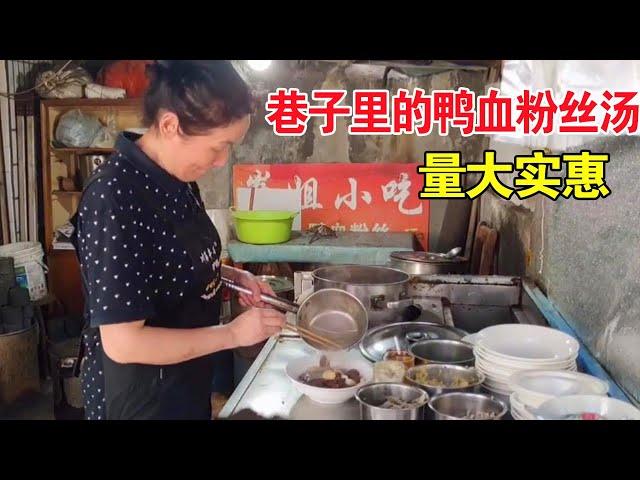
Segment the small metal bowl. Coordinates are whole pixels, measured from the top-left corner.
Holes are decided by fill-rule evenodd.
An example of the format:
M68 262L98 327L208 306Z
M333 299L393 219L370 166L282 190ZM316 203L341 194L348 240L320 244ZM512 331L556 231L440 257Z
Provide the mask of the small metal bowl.
M493 420L500 420L507 412L507 405L503 402L487 395L467 392L454 392L436 396L430 400L429 407L433 414L434 420L472 420L471 418L464 418L470 415L494 414L492 418L486 418ZM482 418L476 418L474 420L479 420Z
M425 340L412 344L409 348L410 353L414 355L418 364L444 364L464 366L475 366L475 358L472 345L458 340L434 339L430 340Z
M413 367L407 370L405 377L405 381L410 384L426 390L430 397L451 392L480 392L480 388L485 379L485 375L480 372L473 367L439 364L427 364ZM457 379L465 380L469 385L462 387L449 386L450 387L425 384L421 383L416 380L417 372L426 371L428 377L440 380L444 383L451 385Z
M426 407L429 397L427 393L421 389L416 387L399 383L374 383L361 387L356 394L356 398L360 404L361 420L423 420ZM418 400L418 405L405 409L390 409L380 407L390 395L408 402Z

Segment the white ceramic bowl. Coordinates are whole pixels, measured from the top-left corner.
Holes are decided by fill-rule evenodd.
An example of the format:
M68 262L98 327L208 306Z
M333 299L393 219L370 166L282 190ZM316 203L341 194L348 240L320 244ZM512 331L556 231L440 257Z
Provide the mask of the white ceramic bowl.
M640 420L640 410L629 403L605 396L589 395L572 395L554 398L543 403L539 408L530 410L537 418L547 420L557 420L562 419L567 415L575 415L585 413L595 413L604 417L609 420Z
M478 332L473 340L475 345L497 357L509 360L532 362L541 361L567 361L576 357L579 351L579 344L577 340L563 332L550 327L522 324L503 324L489 327Z
M343 403L354 397L357 390L364 385L371 382L373 377L373 369L371 363L366 360L359 352L355 350L347 353L337 352L332 352L330 359L331 367L343 369L354 369L358 370L361 376L361 382L354 386L342 388L326 388L311 386L300 381L299 377L310 368L318 365L322 354L316 354L299 359L293 360L287 365L285 370L287 375L298 391L317 403L328 404L338 404Z
M495 363L486 360L482 357L478 356L477 355L475 365L489 372L491 376L501 377L504 381L509 382L512 375L520 371L541 370L541 368L524 364L520 366L507 366ZM576 370L577 367L574 361L569 363L545 367L544 370L555 371L572 370Z
M511 389L518 394L518 398L527 405L538 407L546 401L556 397L572 395L593 395L606 396L609 390L609 385L604 381L590 375L569 371L529 370L515 373L510 379Z
M568 366L576 361L578 355L577 353L566 359L558 360L538 360L522 359L516 360L495 354L482 348L481 346L474 346L474 355L492 363L506 367L521 368L525 367L529 368L544 369L552 367L553 368L562 368Z
M527 405L520 400L516 392L513 392L510 396L510 403L512 415L517 416L519 420L535 420L535 418L531 412L527 409Z

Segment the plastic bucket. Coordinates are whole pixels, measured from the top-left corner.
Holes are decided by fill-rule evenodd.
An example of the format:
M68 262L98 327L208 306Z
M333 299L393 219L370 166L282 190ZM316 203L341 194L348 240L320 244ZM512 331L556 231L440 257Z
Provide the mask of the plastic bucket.
M234 221L237 239L244 243L261 245L266 244L275 244L287 242L291 237L293 220L299 212L263 210L265 211L238 211L232 208L231 211Z
M0 246L0 257L13 257L14 263L16 281L18 285L28 289L32 301L39 300L47 295L47 287L45 274L49 271L43 262L44 254L41 244L37 242L18 242Z

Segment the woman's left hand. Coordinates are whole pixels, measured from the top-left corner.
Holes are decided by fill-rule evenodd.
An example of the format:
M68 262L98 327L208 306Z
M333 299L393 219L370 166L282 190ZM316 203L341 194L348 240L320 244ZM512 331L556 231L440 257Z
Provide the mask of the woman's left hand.
M254 275L248 272L243 272L238 281L239 284L251 290L252 291L252 295L241 293L239 295L239 301L242 306L247 307L270 308L268 304L264 303L260 298L261 293L263 293L274 296L276 295L268 283L259 281Z

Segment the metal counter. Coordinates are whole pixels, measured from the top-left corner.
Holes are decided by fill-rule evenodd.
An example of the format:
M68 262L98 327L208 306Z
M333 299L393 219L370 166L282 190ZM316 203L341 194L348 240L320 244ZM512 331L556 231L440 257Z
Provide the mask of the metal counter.
M219 415L220 418L226 418L244 409L249 409L262 416L268 418L276 416L288 419L309 420L358 420L360 416L358 403L354 398L346 403L338 405L323 405L312 401L297 391L285 373L285 367L292 360L316 353L298 337L284 335L278 338L274 337L269 340Z
M221 412L219 418L226 418L245 409L251 410L264 417L279 417L287 419L314 420L360 420L359 406L355 398L341 405L324 405L316 403L299 393L286 375L285 367L292 360L316 353L297 336L283 335L269 340ZM472 333L488 326L503 323L521 323L554 326L578 338L573 331L559 323L549 304L530 287L522 291L520 279L496 276L488 277L450 275L446 277L426 277L416 285L414 295L438 295L451 301L455 326ZM629 401L580 341L581 352L578 361L578 369L608 382L611 387L611 396ZM294 322L294 318L290 313L289 321Z

